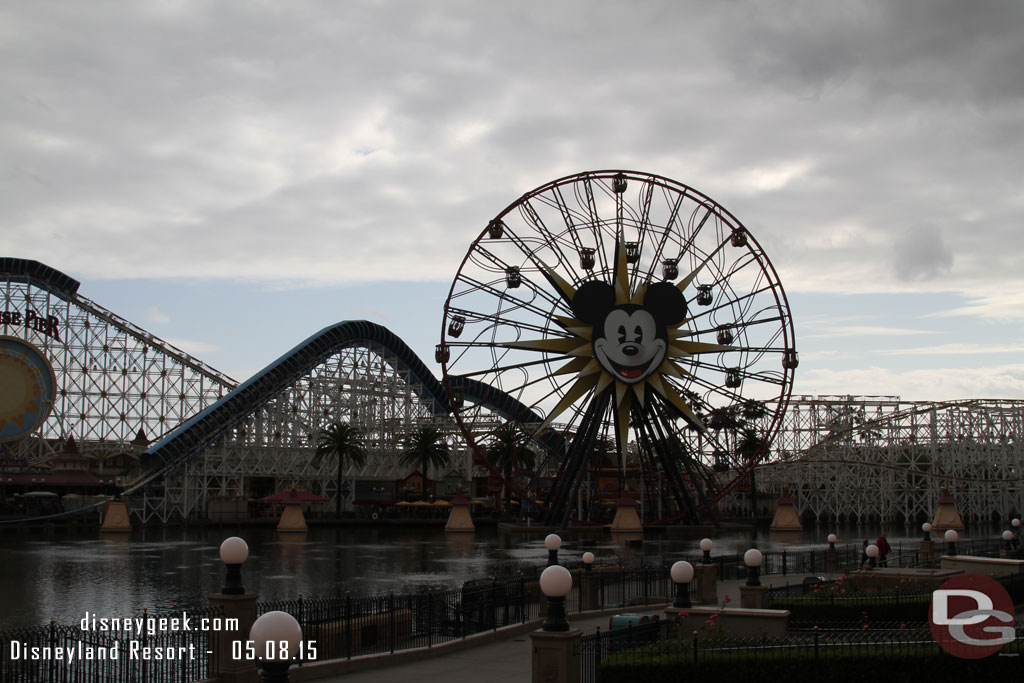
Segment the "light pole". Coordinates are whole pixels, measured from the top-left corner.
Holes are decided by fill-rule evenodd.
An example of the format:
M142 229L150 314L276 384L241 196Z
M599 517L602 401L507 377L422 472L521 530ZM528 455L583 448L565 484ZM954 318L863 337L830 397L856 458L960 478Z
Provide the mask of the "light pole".
M826 553L826 572L837 572L839 569L839 563L837 551L835 545L838 539L836 533L832 533L827 536L829 547Z
M957 549L956 545L959 535L957 531L953 529L950 529L945 532L944 537L948 545L947 552L946 554L950 556L957 556Z
M226 566L225 581L221 593L225 595L245 595L245 589L242 583L241 567L248 557L248 547L245 541L238 537L229 537L222 542L219 549L219 556Z
M541 590L548 599L547 616L541 630L552 632L569 631L569 625L566 617L565 604L566 597L572 588L572 575L567 569L556 564L547 567L541 574L539 581Z
M300 649L302 641L302 628L295 618L289 614L281 611L270 611L259 617L253 624L249 637L257 657L261 662L260 679L265 683L287 683L289 679L288 670L292 662L300 660Z
M593 553L588 551L583 554L582 558L584 565L585 571L592 571L592 566L595 560L595 557Z
M747 575L746 586L760 586L759 571L763 561L763 554L757 549L749 549L744 553L743 560L747 568Z
M711 564L712 561L710 553L713 546L713 541L709 538L705 538L700 541L700 547L703 552L702 563L705 564Z
M672 580L676 585L676 592L673 607L680 608L688 608L692 606L689 595L689 584L694 576L694 567L688 561L677 561L672 566L670 570L670 575Z
M919 545L919 554L921 562L929 563L933 562L935 558L934 549L934 545L931 534L933 528L930 523L926 522L920 526L925 535Z
M1005 550L1009 551L1012 550L1012 546L1013 532L1009 530L1005 530L1001 535L1006 544Z
M545 539L544 544L548 552L548 567L558 565L558 551L562 544L562 539L556 534L549 534Z
M873 569L876 567L877 558L879 554L879 548L874 544L870 544L865 548L865 553L868 557L868 568Z

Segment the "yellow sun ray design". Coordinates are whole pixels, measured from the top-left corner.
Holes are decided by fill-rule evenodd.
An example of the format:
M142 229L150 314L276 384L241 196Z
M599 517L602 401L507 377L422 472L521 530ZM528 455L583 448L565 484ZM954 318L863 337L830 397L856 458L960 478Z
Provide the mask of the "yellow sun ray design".
M633 406L644 406L652 393L660 396L701 431L708 429L684 396L667 379L684 379L692 375L676 361L702 354L735 351L734 346L689 340L692 334L686 327L689 319L685 317L677 323L664 325L666 339L664 356L654 369L637 381L625 381L610 370L595 349L596 324L572 316L558 315L553 318L566 335L546 339L520 340L498 344L507 348L537 352L567 359L565 363L553 371L552 376L576 376L564 387L564 392L536 431L542 430L586 396L596 397L613 386L613 413L620 452L626 452ZM650 283L641 283L630 292L628 263L621 232L616 244L611 288L615 308L643 309L646 294L651 287ZM540 271L561 297L571 306L579 290L558 275L547 265L537 261ZM673 286L681 293L704 267L703 263Z

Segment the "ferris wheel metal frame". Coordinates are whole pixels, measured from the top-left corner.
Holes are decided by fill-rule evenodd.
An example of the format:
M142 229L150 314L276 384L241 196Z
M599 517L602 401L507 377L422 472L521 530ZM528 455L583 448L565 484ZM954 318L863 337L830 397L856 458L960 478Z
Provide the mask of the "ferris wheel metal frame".
M594 456L611 451L622 494L631 472L640 471L640 496L653 493L657 517L680 519L713 515L713 502L740 483L767 452L787 406L798 359L788 302L773 264L745 226L718 203L691 187L658 175L618 169L568 175L522 195L491 219L471 245L448 292L437 355L456 418L479 463L503 480L535 515L564 523L571 517L580 519L580 485L594 473ZM525 487L497 469L487 453L496 420L461 395L466 382L488 385L523 407L508 417L543 456Z

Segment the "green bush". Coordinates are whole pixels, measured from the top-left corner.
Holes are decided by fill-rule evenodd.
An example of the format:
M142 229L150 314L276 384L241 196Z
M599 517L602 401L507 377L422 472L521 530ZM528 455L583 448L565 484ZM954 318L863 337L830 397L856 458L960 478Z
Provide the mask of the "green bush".
M1017 574L998 578L997 580L1009 593L1015 605L1019 605L1024 604L1024 574Z
M771 609L790 610L790 622L809 622L819 624L865 621L886 622L908 622L927 621L931 595L887 595L861 594L855 597L832 599L830 594L826 594L822 597L811 595L772 600Z
M615 655L601 663L598 680L602 683L628 683L639 680L649 683L674 683L706 676L721 680L760 680L767 675L774 681L798 681L828 679L829 683L857 682L876 680L954 680L1003 675L1018 677L1021 670L1024 647L1019 639L993 656L978 660L959 659L934 646L888 644L875 646L866 643L856 647L837 651L822 647L816 659L812 645L806 644L800 649L701 650L695 663L693 653L682 648L676 653L658 655L653 647Z

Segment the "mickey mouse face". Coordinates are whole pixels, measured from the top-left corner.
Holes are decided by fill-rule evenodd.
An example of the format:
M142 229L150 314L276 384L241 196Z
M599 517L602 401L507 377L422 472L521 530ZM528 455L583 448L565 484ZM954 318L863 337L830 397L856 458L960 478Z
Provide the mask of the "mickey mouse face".
M648 377L664 360L667 350L666 340L659 337L657 324L652 314L639 306L624 306L612 310L604 320L602 337L595 335L593 346L596 357L603 367L617 379L627 383L636 383Z
M655 372L665 358L668 350L668 338L666 326L680 323L685 318L686 304L682 293L671 283L656 283L649 286L644 296L643 305L628 303L616 305L614 289L606 282L592 281L580 286L572 301L573 311L580 320L593 324L593 346L595 357L605 370L616 379L628 384L641 382Z

